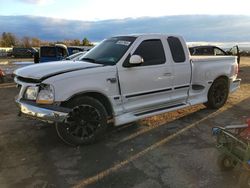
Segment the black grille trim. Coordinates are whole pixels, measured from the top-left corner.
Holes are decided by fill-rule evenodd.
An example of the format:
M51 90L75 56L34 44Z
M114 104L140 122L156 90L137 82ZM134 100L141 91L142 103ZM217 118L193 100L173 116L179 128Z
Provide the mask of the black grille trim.
M20 76L16 76L17 79L22 82L31 83L41 83L41 80L29 78L22 77Z

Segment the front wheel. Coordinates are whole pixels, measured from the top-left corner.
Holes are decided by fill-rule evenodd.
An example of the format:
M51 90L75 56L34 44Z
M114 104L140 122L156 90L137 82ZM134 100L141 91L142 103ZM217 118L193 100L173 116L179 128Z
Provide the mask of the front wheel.
M58 135L62 140L68 144L72 145L76 145L89 144L94 142L102 136L106 130L107 126L107 116L108 118L107 112L104 106L97 100L91 97L80 97L73 100L66 106L72 109L72 110L69 114L65 122L66 123L56 123L56 130Z
M228 97L229 91L228 81L227 80L223 78L218 78L220 79L215 80L211 87L210 88L208 94L208 102L204 104L209 108L214 109L218 109L222 107L226 102Z
M217 163L221 171L228 171L233 170L236 165L236 163L230 156L223 154L222 154L218 157L217 162Z

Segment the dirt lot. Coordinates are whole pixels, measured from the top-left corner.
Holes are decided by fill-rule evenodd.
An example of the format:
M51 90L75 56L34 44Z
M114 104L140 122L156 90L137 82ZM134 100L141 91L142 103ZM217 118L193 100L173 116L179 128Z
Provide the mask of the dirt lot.
M124 188L132 187L137 188L159 188L163 187L184 188L233 188L237 187L237 180L241 169L238 168L229 172L221 172L216 163L218 152L215 148L215 139L211 134L211 127L216 126L222 126L230 124L241 124L250 114L250 58L243 58L239 77L243 79L241 89L232 95L224 107L216 111L206 109L203 105L199 105L174 112L146 119L129 126L110 129L103 141L93 145L74 148L66 145L57 137L54 127L34 120L28 120L16 116L18 112L14 102L14 97L18 92L13 83L0 84L0 187L35 187L39 188L70 187L88 187L95 188L99 187Z
M6 58L0 57L0 69L4 71L5 75L4 82L9 82L13 81L13 77L12 76L13 71L16 70L16 69L21 67L28 63L33 63L34 60L31 58ZM14 64L17 63L19 64Z

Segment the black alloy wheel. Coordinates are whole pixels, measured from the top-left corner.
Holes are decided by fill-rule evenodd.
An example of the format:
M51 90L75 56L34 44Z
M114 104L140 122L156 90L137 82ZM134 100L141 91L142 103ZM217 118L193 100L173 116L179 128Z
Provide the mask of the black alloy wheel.
M97 100L93 98L89 97L81 97L81 98L71 102L69 106L74 106L66 119L65 123L56 124L57 133L62 140L67 143L73 145L89 144L95 141L101 136L102 136L107 126L107 114L106 110L102 104Z
M211 87L210 88L208 94L208 102L204 104L208 107L214 109L218 109L222 107L226 102L228 97L229 91L229 87L228 82L227 80L223 78L218 78L220 79L215 80Z

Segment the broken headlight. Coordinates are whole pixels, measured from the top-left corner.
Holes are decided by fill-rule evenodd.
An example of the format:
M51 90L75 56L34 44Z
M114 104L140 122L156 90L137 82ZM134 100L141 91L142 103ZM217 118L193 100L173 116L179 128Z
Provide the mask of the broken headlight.
M41 85L40 88L39 92L37 96L36 103L41 104L52 104L54 101L54 90L53 86L49 85Z
M25 93L24 98L30 100L36 100L37 99L38 91L39 91L39 87L37 86L31 86L27 88Z

